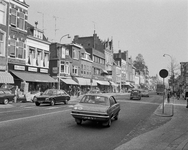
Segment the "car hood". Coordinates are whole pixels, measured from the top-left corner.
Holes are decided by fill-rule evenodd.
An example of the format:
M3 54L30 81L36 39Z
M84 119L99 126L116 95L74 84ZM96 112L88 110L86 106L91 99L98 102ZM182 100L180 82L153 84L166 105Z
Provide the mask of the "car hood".
M91 104L79 103L74 106L73 110L86 111L93 112L97 112L106 113L109 107L110 106L103 105ZM78 109L75 109L76 108Z

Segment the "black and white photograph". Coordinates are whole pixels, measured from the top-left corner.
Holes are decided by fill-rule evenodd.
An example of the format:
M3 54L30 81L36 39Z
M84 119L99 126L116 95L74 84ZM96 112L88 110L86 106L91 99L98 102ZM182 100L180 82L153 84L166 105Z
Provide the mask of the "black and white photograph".
M188 150L188 33L188 0L182 0L0 0L0 150Z

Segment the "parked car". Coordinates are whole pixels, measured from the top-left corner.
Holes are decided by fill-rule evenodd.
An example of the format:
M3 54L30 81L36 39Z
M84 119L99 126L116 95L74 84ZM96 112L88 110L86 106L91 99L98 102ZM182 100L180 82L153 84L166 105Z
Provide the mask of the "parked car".
M91 120L91 121L100 122L104 125L110 127L113 119L117 120L118 118L119 113L120 109L120 104L118 103L117 102L113 95L101 94L85 94L78 104L75 105L71 112L71 114L75 119L75 120L78 125L82 124L82 121Z
M137 89L133 89L130 94L130 99L133 100L131 99L136 99L141 100L141 91Z
M12 90L6 89L1 88L0 91L0 103L5 104L5 105L9 103L9 102L14 100L15 96L11 91Z
M47 90L39 96L36 96L34 99L35 105L38 106L41 104L48 103L52 106L53 105L56 103L60 102L64 102L66 105L67 103L70 99L70 96L63 90L53 89L49 89Z
M141 96L144 97L149 97L149 93L148 90L142 90L141 92Z

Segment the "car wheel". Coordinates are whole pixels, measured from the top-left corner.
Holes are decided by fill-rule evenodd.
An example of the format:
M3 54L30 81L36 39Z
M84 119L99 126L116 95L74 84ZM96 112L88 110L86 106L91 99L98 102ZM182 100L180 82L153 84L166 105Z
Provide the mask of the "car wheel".
M83 124L82 123L82 119L75 119L76 123L79 125Z
M116 120L118 120L118 116L119 114L118 112L114 118Z
M4 99L3 103L6 105L7 105L9 101L7 100L9 99Z
M35 103L36 106L40 106L40 103L36 102Z
M103 125L107 127L110 127L112 122L111 118L109 118L108 121L104 122Z
M51 100L50 104L51 106L55 105L55 104L54 100Z
M67 104L69 102L66 100L65 99L64 104Z

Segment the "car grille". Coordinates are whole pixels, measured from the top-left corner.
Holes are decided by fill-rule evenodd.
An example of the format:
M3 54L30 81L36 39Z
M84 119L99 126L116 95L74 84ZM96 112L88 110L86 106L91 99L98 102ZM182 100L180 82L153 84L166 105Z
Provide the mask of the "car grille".
M46 99L44 98L37 98L38 101L44 101Z

